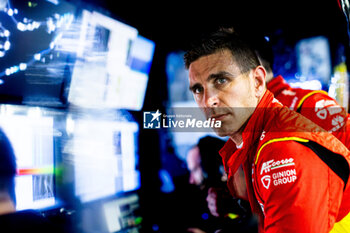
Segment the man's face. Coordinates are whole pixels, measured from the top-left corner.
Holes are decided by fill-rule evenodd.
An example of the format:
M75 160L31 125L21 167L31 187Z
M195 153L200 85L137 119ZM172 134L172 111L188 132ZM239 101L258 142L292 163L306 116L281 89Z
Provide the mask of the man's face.
M198 147L193 147L188 153L187 158L186 160L188 169L190 173L189 179L189 183L192 184L199 186L200 186L203 184L204 178L203 170L201 166L201 159L200 152Z
M204 112L207 118L214 118L221 121L221 128L215 130L219 136L232 136L240 131L242 127L251 115L258 103L258 97L256 97L256 81L252 71L242 74L239 68L233 60L230 50L223 50L210 55L201 57L191 64L189 68L189 72L190 88L198 105Z

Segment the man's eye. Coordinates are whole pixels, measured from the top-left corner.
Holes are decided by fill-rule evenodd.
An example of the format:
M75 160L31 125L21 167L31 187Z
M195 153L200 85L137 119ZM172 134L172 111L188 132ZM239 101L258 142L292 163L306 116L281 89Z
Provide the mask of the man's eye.
M201 87L196 87L192 89L192 90L194 94L199 94L203 92L203 88Z
M224 84L228 81L224 78L218 78L216 79L215 80L215 84L220 84L218 85Z

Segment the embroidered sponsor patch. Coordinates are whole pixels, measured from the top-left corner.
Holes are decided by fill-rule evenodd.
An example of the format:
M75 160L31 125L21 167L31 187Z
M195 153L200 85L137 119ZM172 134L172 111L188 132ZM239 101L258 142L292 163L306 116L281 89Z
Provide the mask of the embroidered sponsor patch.
M293 183L297 180L297 176L296 169L287 169L289 170L285 170L273 173L272 175L266 175L264 176L260 179L262 184L264 188L269 189L271 184L273 184L273 186L277 186L285 184Z
M284 95L289 96L295 96L296 94L297 93L290 90L286 90L288 89L282 91L283 96Z
M271 177L268 175L266 175L262 177L261 180L261 181L263 185L266 189L270 189L269 188L271 181Z
M277 172L272 174L273 185L276 186L284 184L293 183L296 181L297 177L296 170L294 169L290 169L288 170Z
M290 106L288 107L292 110L294 110L296 104L298 100L298 99L297 95L296 97L294 97Z
M266 132L265 130L264 130L261 135L260 138L260 140L263 140L265 136Z
M319 118L323 120L327 118L328 112L330 115L334 115L342 112L342 107L332 100L325 100L323 99L315 103L315 110L316 114Z
M293 158L287 158L289 159L284 159L276 161L273 159L263 163L261 169L260 175L264 174L262 173L267 173L271 171L272 170L284 167L291 166L295 165L294 160Z

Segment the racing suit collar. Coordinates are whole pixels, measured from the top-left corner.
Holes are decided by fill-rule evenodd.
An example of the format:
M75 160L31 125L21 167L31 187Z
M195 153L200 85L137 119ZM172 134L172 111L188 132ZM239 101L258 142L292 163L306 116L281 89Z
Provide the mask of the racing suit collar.
M267 106L271 103L274 98L272 93L270 91L266 90L265 94L258 104L255 110L249 120L242 134L243 142L243 147L237 150L236 144L230 139L226 142L222 149L219 152L222 158L225 170L229 174L227 175L233 174L236 172L240 165L244 163L247 159L246 153L241 153L251 147L253 142L254 144L257 138L261 135L265 121L263 116Z
M290 85L289 85L281 75L279 75L275 77L267 83L267 89L271 91L275 96L279 95L282 91L287 89L291 89Z

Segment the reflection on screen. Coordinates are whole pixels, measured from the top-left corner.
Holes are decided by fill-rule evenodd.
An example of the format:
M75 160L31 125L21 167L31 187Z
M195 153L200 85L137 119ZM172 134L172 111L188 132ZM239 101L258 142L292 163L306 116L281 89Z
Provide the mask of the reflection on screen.
M53 129L53 117L46 117L22 115L6 115L0 114L0 124L9 138L14 149L17 165L17 175L15 178L15 191L17 204L16 207L17 210L28 209L36 209L48 207L55 204L54 187L54 160Z
M29 1L10 0L6 1L1 1L0 10L0 102L57 107L64 107L67 103L67 89L69 85L71 77L71 71L74 61L78 32L75 28L76 24L74 20L75 7L70 3L63 1L59 1L55 4L47 1Z
M130 191L139 188L140 182L139 172L136 168L137 161L135 135L138 131L138 125L133 122L98 121L94 120L80 119L74 122L74 137L71 150L74 156L75 170L75 194L84 202L102 198L107 196L114 195L118 193Z
M103 204L103 210L107 227L109 232L115 232L119 231L123 229L133 229L134 231L129 232L138 232L137 229L138 225L142 222L142 217L137 214L137 210L139 209L139 198L136 194L132 194L127 196L119 198L115 200L108 201Z
M130 55L128 63L132 70L140 72L148 75L150 71L154 53L155 47L155 43L152 41L140 35L139 34L133 43L131 48Z
M81 22L80 41L77 50L77 57L72 76L68 99L69 102L80 107L99 108L116 108L132 110L139 110L143 107L144 98L148 81L148 75L152 61L155 46L154 42L138 35L137 29L98 12L91 12L84 10L82 14Z

